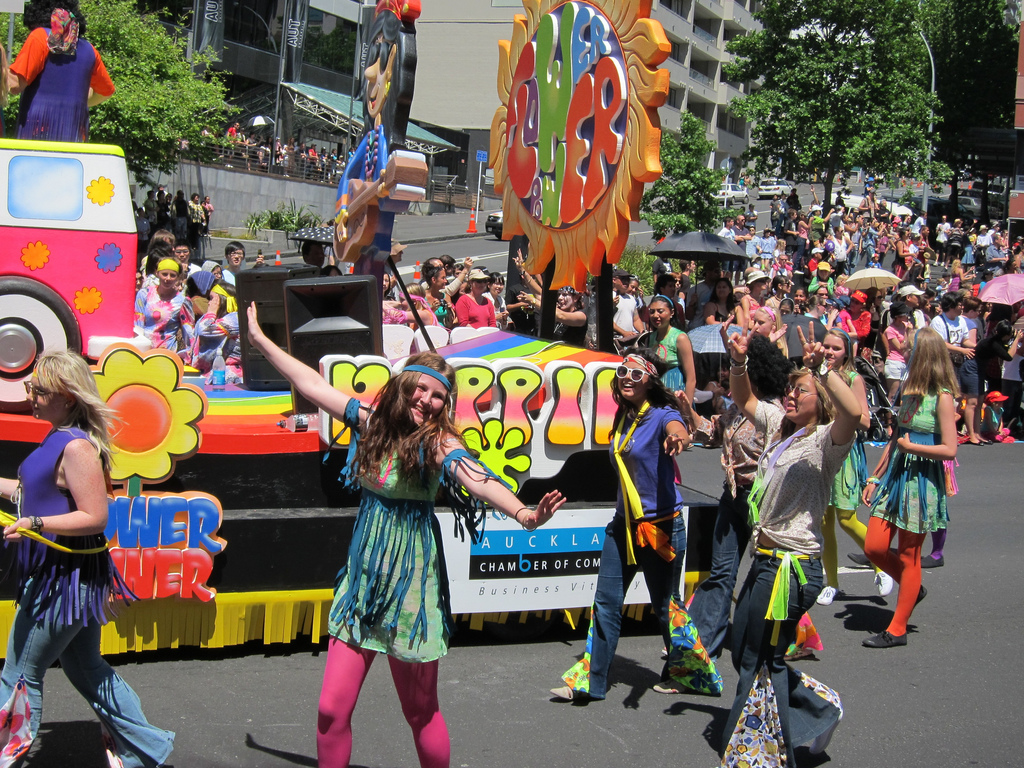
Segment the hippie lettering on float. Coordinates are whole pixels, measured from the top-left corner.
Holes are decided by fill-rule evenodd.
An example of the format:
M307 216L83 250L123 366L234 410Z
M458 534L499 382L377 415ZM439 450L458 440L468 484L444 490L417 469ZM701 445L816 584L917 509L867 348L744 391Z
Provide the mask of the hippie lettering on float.
M532 245L526 266L531 273L542 273L554 258L551 287L571 286L582 289L587 274L599 274L604 263L617 264L628 239L628 221L638 220L644 185L660 177L660 122L657 110L668 96L669 72L656 68L672 50L661 24L650 18L651 0L523 0L525 14L514 17L511 40L499 40L498 95L501 102L491 122L489 159L494 171L494 190L502 196L504 216L503 238L524 234Z
M479 454L481 460L516 491L526 479L554 477L570 455L586 450L607 448L616 406L611 395L615 362L590 362L585 365L569 360L551 360L542 369L527 358L482 359L478 358L451 358L447 361L457 370L458 394L454 407L455 421L468 445ZM334 355L321 359L324 376L333 387L364 402L371 403L393 374L402 370L383 357ZM338 446L348 446L348 434L343 432L343 424L321 411L321 438L329 445L336 437Z
M549 227L567 227L576 223L593 209L607 190L625 146L627 85L623 52L607 18L593 6L579 2L568 2L542 17L539 28L522 52L513 78L506 128L508 153L508 176L514 191L534 219Z
M212 572L214 556L222 551L227 543L216 535L222 521L222 509L219 501L210 495L196 492L181 494L125 496L111 498L108 503L109 515L105 534L110 543L110 553L115 564L128 586L139 599L172 597L195 598L205 602L214 598L216 592L205 584Z
M173 474L176 461L192 456L200 449L201 435L197 425L206 414L208 401L200 388L182 382L184 370L180 357L165 350L139 351L128 345L113 345L93 369L100 395L117 413L117 426L110 437L113 445L111 483L122 488L108 498L108 523L105 531L113 561L131 590L141 599L180 597L211 601L217 593L206 584L213 570L213 557L223 551L228 543L217 535L224 516L220 501L207 493L189 492L178 494L144 493L142 484L162 482Z

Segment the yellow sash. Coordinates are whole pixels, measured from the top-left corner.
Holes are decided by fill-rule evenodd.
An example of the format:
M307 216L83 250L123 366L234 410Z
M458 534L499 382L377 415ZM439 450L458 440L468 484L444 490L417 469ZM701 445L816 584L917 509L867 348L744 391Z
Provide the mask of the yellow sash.
M637 426L650 406L646 401L638 411L626 435L622 437L623 418L617 422L612 438L613 453L622 489L626 511L627 537L627 563L631 565L636 564L633 539L635 535L638 546L651 546L667 561L674 559L675 555L668 536L651 521L643 521L644 513L639 493L622 459L621 452L629 443ZM675 517L676 512L659 520Z

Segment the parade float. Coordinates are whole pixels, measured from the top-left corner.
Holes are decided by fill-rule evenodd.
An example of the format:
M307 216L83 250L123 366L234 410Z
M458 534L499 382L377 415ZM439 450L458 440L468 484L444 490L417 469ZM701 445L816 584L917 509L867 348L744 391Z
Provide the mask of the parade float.
M348 436L328 413L314 414L243 350L244 385L209 386L166 350L149 350L132 333L137 239L124 159L116 146L0 140L0 475L9 476L46 434L46 425L24 413L25 382L44 349L76 348L93 361L99 390L120 416L107 535L115 562L139 600L103 630L104 653L187 646L220 647L261 640L266 644L324 637L333 584L351 533L356 507L337 479L347 456ZM650 2L525 2L527 15L515 17L512 40L500 44L499 90L503 103L495 117L491 140L496 187L504 192L507 235L526 234L532 243L530 270L555 275L550 287L581 284L586 275L618 260L645 181L659 174L657 107L664 99L668 79L655 67L668 53L664 32L648 17ZM439 509L453 611L475 628L490 624L543 626L562 615L574 623L592 602L604 533L617 490L607 453L612 416L611 382L619 357L503 331L467 333L436 347L458 371L457 423L471 448L529 503L556 487L573 501L541 531L527 532L495 512L478 543L462 542L446 509ZM403 148L415 63L415 4L380 0L364 82L364 136L351 169L339 186L336 254L355 266L355 277L290 280L269 270L261 286L238 286L242 306L248 290L274 293L281 347L315 362L331 385L368 403L402 364L413 338L384 347L375 284L390 253L392 219L425 185L418 159ZM716 500L689 491L688 588L709 565L700 558ZM626 600L638 616L648 596L638 575ZM8 630L15 605L0 603L0 631ZM303 333L311 327L347 330L331 335Z

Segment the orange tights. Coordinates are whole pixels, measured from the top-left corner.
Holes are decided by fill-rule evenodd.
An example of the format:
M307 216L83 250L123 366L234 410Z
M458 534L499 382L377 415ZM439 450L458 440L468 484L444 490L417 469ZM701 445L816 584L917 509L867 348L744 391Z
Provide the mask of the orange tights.
M921 549L926 536L901 529L889 522L876 517L870 517L865 544L865 553L872 563L892 577L900 585L895 611L887 629L893 636L901 636L907 633L907 625L918 598L921 587ZM894 537L898 538L897 555L890 552L890 543Z

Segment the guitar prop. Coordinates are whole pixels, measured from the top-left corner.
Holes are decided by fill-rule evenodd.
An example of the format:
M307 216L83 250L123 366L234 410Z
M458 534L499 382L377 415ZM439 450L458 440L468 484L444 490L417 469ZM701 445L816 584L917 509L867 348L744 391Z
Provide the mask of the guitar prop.
M378 181L349 180L348 220L344 226L339 222L335 232L335 253L340 261L353 262L357 261L365 247L371 245L377 230L380 198L385 197L399 201L419 201L425 199L425 186L429 175L424 154L399 150L392 151L386 166Z

